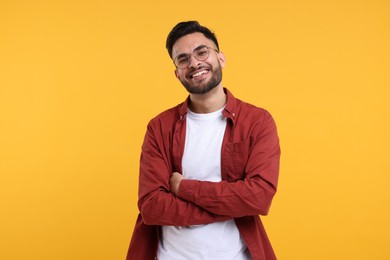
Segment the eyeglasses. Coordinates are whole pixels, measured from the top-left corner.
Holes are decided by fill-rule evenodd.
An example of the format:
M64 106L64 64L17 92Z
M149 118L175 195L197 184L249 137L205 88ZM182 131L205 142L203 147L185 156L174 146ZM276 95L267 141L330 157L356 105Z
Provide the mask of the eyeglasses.
M216 51L218 54L219 52L219 50L203 45L200 46L194 49L192 54L198 61L202 61L206 60L209 56L209 49ZM182 69L186 68L189 66L190 62L190 58L191 54L181 54L174 58L174 63L177 68Z

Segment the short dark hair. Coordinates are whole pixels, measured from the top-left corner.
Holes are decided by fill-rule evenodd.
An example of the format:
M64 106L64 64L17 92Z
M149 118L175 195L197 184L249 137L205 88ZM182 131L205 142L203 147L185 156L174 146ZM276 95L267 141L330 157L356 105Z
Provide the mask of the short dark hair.
M218 50L219 50L219 46L218 41L214 33L207 28L201 25L200 25L198 21L188 21L184 22L181 22L176 25L171 31L168 36L166 42L166 47L171 58L172 58L172 52L173 46L178 39L186 35L193 33L198 32L202 33L205 37L213 41L215 44Z

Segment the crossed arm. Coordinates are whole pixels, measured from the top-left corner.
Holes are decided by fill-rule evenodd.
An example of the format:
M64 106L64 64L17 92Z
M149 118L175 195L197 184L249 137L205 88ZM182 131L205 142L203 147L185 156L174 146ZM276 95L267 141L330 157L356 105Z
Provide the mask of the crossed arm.
M168 164L169 160L163 152L164 144L156 138L153 130L149 124L146 134L141 157L141 170L139 188L139 198L138 205L145 224L156 225L167 225L184 226L210 223L245 216L267 214L273 197L276 191L280 152L276 128L271 117L268 122L257 131L249 157L244 178L235 182L228 182L224 180L220 182L212 182L186 179L178 172L171 172Z

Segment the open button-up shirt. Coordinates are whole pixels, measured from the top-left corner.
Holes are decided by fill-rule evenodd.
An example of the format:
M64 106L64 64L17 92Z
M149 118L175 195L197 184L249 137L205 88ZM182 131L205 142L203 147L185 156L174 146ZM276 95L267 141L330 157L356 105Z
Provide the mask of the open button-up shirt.
M177 196L170 192L169 181L172 172L181 172L181 163L185 142L186 120L189 98L184 102L160 114L149 122L142 149L140 164L138 207L140 211L133 234L128 252L127 259L140 260L156 259L160 225L188 226L192 225L205 224L223 220L234 219L241 235L251 255L253 260L272 260L276 258L261 221L258 215L267 215L274 195L277 188L279 169L280 147L275 123L269 112L235 98L228 90L224 89L227 96L227 101L223 114L228 119L222 146L221 159L222 182L213 182L182 179Z

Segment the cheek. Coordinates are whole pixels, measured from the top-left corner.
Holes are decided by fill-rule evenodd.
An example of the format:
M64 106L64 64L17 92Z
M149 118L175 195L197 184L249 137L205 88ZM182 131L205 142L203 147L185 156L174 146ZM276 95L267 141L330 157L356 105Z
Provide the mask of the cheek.
M185 75L184 72L179 73L178 71L176 74L176 78L179 80L184 80L185 79Z

